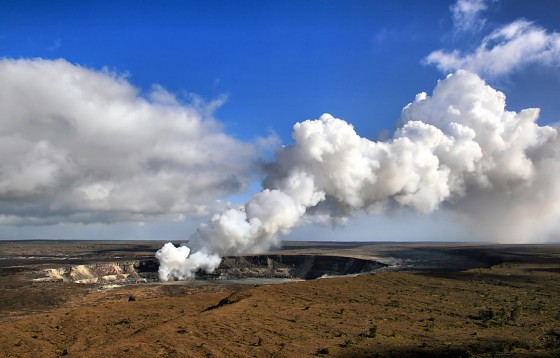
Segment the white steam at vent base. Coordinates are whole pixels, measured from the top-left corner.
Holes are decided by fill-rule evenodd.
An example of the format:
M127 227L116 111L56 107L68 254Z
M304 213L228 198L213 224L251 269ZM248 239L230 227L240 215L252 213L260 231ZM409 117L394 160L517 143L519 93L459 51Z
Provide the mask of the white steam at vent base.
M202 251L195 252L190 256L190 249L186 246L175 247L172 243L166 243L156 254L156 258L160 261L159 276L161 281L166 281L174 277L180 280L191 278L197 270L202 270L209 273L213 272L219 265L222 259L216 254L208 254Z
M537 125L538 109L528 109L517 112L506 111L505 95L489 86L475 74L459 70L438 83L431 97L422 92L402 110L401 126L389 141L373 141L359 136L349 123L326 114L315 120L308 120L294 125L293 137L294 143L279 149L263 183L264 190L252 196L245 205L216 214L208 224L201 224L188 243L191 249L167 244L155 255L160 261L160 280L190 278L197 270L212 271L220 264L220 256L263 251L278 244L278 235L287 233L305 217L339 220L358 210L377 214L408 207L422 213L429 213L439 208L451 211L468 226L476 239L503 242L522 242L545 241L558 229L557 224L560 217L560 185L556 177L560 170L560 147L556 128Z

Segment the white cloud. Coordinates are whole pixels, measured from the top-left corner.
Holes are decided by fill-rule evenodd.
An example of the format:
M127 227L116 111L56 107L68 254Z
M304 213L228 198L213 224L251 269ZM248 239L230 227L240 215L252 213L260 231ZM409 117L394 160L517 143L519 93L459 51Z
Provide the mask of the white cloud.
M460 69L465 69L486 77L496 77L505 75L531 64L535 64L547 66L560 66L560 34L556 32L549 32L527 20L518 20L505 26L496 29L483 39L481 44L471 53L462 53L456 50L449 52L438 50L429 54L425 60L427 63L436 65L442 72L450 72Z
M467 31L476 32L482 29L485 23L485 19L480 18L480 14L488 8L486 0L458 0L455 4L450 7L452 14L455 28L460 31Z
M63 60L17 60L5 59L0 61L0 221L4 224L52 224L62 222L96 222L147 221L205 212L205 204L221 195L236 192L247 183L252 168L255 151L252 145L238 141L225 134L219 123L212 118L212 110L222 103L223 98L206 104L195 98L195 103L186 105L160 86L154 86L153 91L145 97L123 77L107 71L96 71L71 64Z
M453 138L450 146L442 140L438 144L439 149L434 152L439 158L440 164L448 166L451 170L448 182L454 194L442 203L444 208L449 209L469 226L475 238L482 240L524 243L548 241L554 238L553 233L560 217L560 183L557 179L557 174L560 170L560 141L557 130L550 126L541 126L537 124L540 109L530 108L517 112L506 110L506 95L487 85L477 76L464 71L459 71L439 82L431 96L420 96L403 110L401 119L406 122L413 120L437 126ZM417 140L422 138L409 133L408 136Z

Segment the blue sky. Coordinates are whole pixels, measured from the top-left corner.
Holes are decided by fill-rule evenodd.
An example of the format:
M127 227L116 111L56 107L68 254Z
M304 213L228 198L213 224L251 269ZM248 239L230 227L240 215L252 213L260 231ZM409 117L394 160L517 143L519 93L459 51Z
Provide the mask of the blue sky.
M314 119L327 112L352 124L361 136L373 139L391 137L403 107L422 91L431 93L437 82L451 71L425 59L434 51L472 53L490 33L519 19L527 20L551 36L560 31L560 1L481 1L485 8L476 13L469 28L461 29L452 12L455 1L125 1L116 2L94 1L0 1L0 57L10 60L39 58L49 60L63 59L70 64L98 72L107 69L123 77L144 96L148 97L156 84L175 96L179 102L188 105L195 94L207 102L220 98L226 99L212 115L226 133L240 143L254 143L257 138L276 134L280 143L290 143L293 123ZM65 222L64 217L38 226L26 222L1 226L0 238L124 238L181 239L189 236L199 222L207 219L189 211L178 220L164 219L102 223ZM502 73L480 72L482 79L507 95L507 108L516 111L530 107L541 107L540 124L551 124L560 121L560 63L538 59L524 62ZM461 230L447 220L444 212L429 217L371 218L360 215L353 225L322 233L327 238L411 240L415 231L436 227L433 234L434 240L445 240L452 236L463 238ZM204 196L205 202L226 198L240 202L259 189L258 176L249 176L248 189ZM307 238L316 227L297 228L288 238Z
M432 83L441 75L435 68L419 65L419 61L440 41L442 29L450 25L448 3L427 9L414 2L352 2L348 4L339 1L271 2L186 1L178 2L142 2L110 4L63 2L24 5L20 2L3 4L1 26L3 55L10 57L64 58L70 62L97 69L104 67L131 74L130 81L144 90L156 82L173 92L189 91L210 99L223 93L228 95L228 103L219 110L219 119L226 123L230 132L243 139L249 139L272 130L288 140L293 122L318 116L327 110L343 118L351 118L357 127L373 136L380 129L391 129L403 105L426 83Z

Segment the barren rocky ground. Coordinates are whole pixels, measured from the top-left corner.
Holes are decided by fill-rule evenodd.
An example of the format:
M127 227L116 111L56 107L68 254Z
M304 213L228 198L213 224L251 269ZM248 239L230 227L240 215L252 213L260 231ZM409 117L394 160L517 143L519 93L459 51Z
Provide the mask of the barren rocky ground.
M32 281L41 276L42 268L62 265L49 259L3 260L0 269L0 352L7 357L101 356L192 357L215 356L297 357L308 356L357 357L445 356L452 357L487 356L554 357L560 355L560 247L556 245L525 246L411 245L344 245L340 247L298 244L288 248L294 252L312 252L316 254L391 255L409 263L416 257L419 269L414 269L414 262L404 268L408 271L383 271L352 277L341 277L259 286L210 282L124 285L111 288L107 285ZM151 256L160 243L151 243L124 250L131 243L108 247L101 244L34 244L1 243L0 252L4 257L42 253L46 256L73 255L72 263L102 261L117 257L127 259Z

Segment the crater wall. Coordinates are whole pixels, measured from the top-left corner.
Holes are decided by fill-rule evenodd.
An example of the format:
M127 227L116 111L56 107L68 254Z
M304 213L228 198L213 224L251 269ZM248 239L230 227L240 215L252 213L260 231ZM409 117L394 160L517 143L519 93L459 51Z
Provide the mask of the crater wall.
M196 279L205 280L219 280L253 278L296 278L309 280L327 276L348 275L374 271L387 266L376 261L352 257L324 255L296 255L267 254L263 255L249 255L224 257L220 265L213 273L197 272ZM69 266L45 269L46 277L39 280L61 281L79 283L138 283L158 281L158 272L159 264L156 258L131 261L109 262Z

